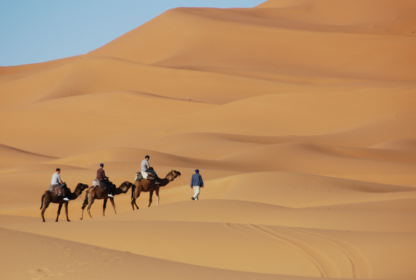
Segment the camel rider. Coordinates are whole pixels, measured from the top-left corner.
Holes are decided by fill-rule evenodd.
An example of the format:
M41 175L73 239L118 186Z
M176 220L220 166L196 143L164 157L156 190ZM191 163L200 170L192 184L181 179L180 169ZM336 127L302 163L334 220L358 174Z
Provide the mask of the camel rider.
M62 199L65 201L69 201L69 199L67 197L68 191L66 183L64 183L60 177L60 172L61 172L60 168L57 168L55 173L53 174L51 184L52 185L54 186L59 185L61 186L64 198Z
M146 155L145 159L141 162L141 172L148 172L153 174L155 178L155 184L158 185L160 184L160 181L156 173L153 168L151 168L149 164L150 156Z
M108 197L113 198L113 192L111 187L111 183L109 182L109 178L105 175L104 166L103 162L102 164L101 162L100 167L97 171L97 178L96 178L99 182L101 188L106 189L107 189L108 193Z

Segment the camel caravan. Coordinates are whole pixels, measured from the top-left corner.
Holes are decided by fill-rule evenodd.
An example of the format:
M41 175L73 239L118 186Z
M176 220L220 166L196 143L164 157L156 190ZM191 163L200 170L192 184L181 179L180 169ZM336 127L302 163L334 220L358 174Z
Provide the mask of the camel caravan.
M115 214L117 214L114 200L114 196L127 193L131 188L131 205L133 210L139 209L136 201L142 192L150 192L148 208L151 206L154 191L157 197L157 205L159 205L160 198L159 193L161 187L164 187L181 175L179 171L173 170L168 173L164 179L159 178L153 168L149 166L149 161L150 157L146 156L141 165L141 172L137 172L134 184L125 180L118 188L113 184L105 174L104 168L104 164L100 164L100 168L97 171L97 176L91 186L85 184L79 183L73 193L62 180L60 176L61 171L58 167L53 175L51 184L47 191L42 195L41 204L41 216L44 223L45 221L44 214L50 203L60 204L59 205L55 222L58 222L62 206L65 205L66 217L68 222L70 222L68 214L68 205L69 201L77 199L81 195L84 190L86 190L85 198L81 208L81 221L86 207L89 215L92 218L90 210L95 200L103 200L103 216L105 216L105 212L108 199L110 199Z

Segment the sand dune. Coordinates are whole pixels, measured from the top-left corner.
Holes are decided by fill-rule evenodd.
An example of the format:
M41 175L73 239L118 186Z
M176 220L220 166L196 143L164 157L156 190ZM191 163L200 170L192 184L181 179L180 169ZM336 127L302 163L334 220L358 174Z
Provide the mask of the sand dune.
M130 277L134 275L155 279L183 279L183 275L197 275L201 279L210 279L214 278L223 279L237 278L242 279L285 279L284 276L250 273L209 268L156 259L133 254L129 252L122 252L74 242L32 234L1 229L2 238L1 243L3 248L7 250L8 254L1 254L3 264L2 271L4 277L19 279L40 278L81 279L101 279L107 277ZM23 256L16 252L14 244L21 244L25 249L30 248ZM14 262L19 262L19 270L15 270L13 266ZM293 279L305 280L311 278L303 277L298 277ZM140 263L140 270L136 267Z
M315 206L344 204L349 203L369 201L376 201L390 199L395 199L410 198L416 195L415 189L411 187L404 187L376 184L372 183L304 174L266 172L268 173L254 173L241 175L237 175L220 179L210 188L205 191L207 198L236 199L237 200L249 201L296 208L301 208Z
M201 201L197 206L190 201L174 203L160 206L155 209L143 209L140 215L133 211L105 218L98 218L94 221L104 222L109 220L114 221L174 221L215 223L255 224L291 227L303 227L334 230L341 230L393 232L416 232L416 226L411 222L415 217L415 208L412 203L416 199L407 199L370 202L314 207L304 209L284 207L269 204L235 200L222 199Z
M408 152L414 152L416 149L416 140L411 138L409 139L402 139L389 141L377 144L371 147L375 148L390 150L396 150Z
M319 174L340 174L379 173L409 173L413 174L415 170L413 159L402 154L397 155L374 151L369 151L355 148L351 149L339 147L329 147L317 146L303 143L295 144L281 144L256 148L234 154L225 158L228 162L232 162L236 164L241 163L243 159L252 158L257 157L256 166L251 169L254 171L265 170L272 171L276 170L300 172ZM313 162L320 162L320 165L314 165ZM411 161L406 163L406 158ZM383 160L378 159L383 156ZM371 164L366 163L371 162Z
M212 106L208 104L193 102L189 102L184 100L170 99L150 94L135 92L106 92L104 93L92 94L47 100L33 104L27 107L28 110L63 112L78 113L105 117L126 118L133 118L137 116L138 112L142 115L149 115L161 108L167 108L161 111L156 118L165 118L183 114L184 110L190 112L211 108ZM110 105L115 103L123 103L115 108ZM138 105L151 103L151 106Z
M115 226L111 226L111 222L100 223L96 222L75 223L74 225L65 224L60 228L51 230L52 223L41 226L33 226L29 229L24 225L12 224L1 227L22 231L31 232L43 235L74 241L78 235L82 234L84 243L122 251L129 251L136 254L208 267L260 273L269 273L318 277L353 277L366 278L371 277L380 278L392 276L389 270L378 257L376 253L396 248L396 252L384 257L390 262L394 262L401 271L400 278L409 280L415 271L404 262L400 263L394 260L399 256L405 254L411 258L414 253L414 249L406 244L414 242L415 234L395 233L374 233L317 231L303 229L243 224L234 224L167 222L139 222L117 221ZM100 232L106 232L112 236L117 236L119 231L123 231L123 238L105 242L105 237L98 237ZM137 230L153 233L145 238L137 238ZM262 251L260 255L248 254L253 251ZM368 250L375 247L378 249L369 254ZM194 250L197 245L201 250ZM205 240L203 244L198 240Z
M16 66L0 67L0 72L1 78L7 77L7 76L15 78L19 77L23 77L29 73L33 73L57 66L72 62L77 59L79 59L79 57L68 57L70 58L66 58L45 62L43 63L31 64ZM17 75L14 74L19 74Z
M359 203L343 204L337 205L333 205L329 207L323 207L324 209L347 210L352 210L352 211L356 210L377 211L382 211L405 212L412 212L416 211L416 209L413 198L409 198L405 199L395 199L391 200L379 201ZM321 207L316 207L316 209L321 209Z
M323 32L320 25L312 32L308 30L297 30L276 26L281 14L285 15L285 10L269 10L266 15L257 9L249 10L190 9L174 9L89 54L91 56L109 56L130 59L143 63L185 68L198 69L202 67L253 68L288 71L301 68L305 73L323 76L327 75L342 76L353 78L386 79L414 80L413 73L408 72L414 65L410 57L414 44L413 38L403 37L392 39L388 33L367 36L353 33L347 36L341 32ZM341 5L326 5L324 9L309 9L308 14L315 18L333 12L337 15L327 19L326 25L355 24L357 22L339 22ZM404 12L410 16L409 8L416 8L407 0L407 7L403 5L391 15L383 15L382 19L391 21L392 16L400 16ZM361 63L366 66L366 73L357 71L347 58L358 55L361 59ZM394 63L390 69L379 67L376 59L381 56L385 56L389 63ZM301 11L311 5L319 7L314 1L295 2ZM359 9L364 5L356 1L352 5L343 0L342 4L350 6L350 10ZM368 20L379 22L380 18L368 18L369 9L365 15L366 27L371 29L372 25ZM302 17L302 13L295 14L288 18L294 22ZM155 45L164 46L168 41L172 48L154 48ZM220 40L222 44L215 44L212 38ZM383 42L387 41L396 45L391 47ZM156 38L151 36L155 32L160 35ZM360 44L351 44L351 41L360 41ZM342 11L343 15L348 16L348 12ZM407 35L414 35L410 29ZM248 48L238 48L244 44ZM262 51L253 52L254 48ZM296 45L296 51L291 50ZM399 47L400 53L395 52ZM366 55L370 51L372 55ZM302 40L302 45L298 44Z
M24 164L31 164L45 161L53 159L53 157L46 156L33 153L21 150L0 144L0 151L2 156L0 159L0 169L7 167L12 167Z
M100 48L86 54L43 63L0 68L0 245L5 253L0 255L2 276L11 279L100 279L141 277L156 279L279 279L308 280L320 278L337 279L414 279L416 242L416 130L416 63L414 52L416 45L416 6L413 0L270 0L252 9L179 8L168 11ZM91 208L92 219L85 213L83 222L79 220L86 191L68 205L71 223L65 222L65 212L55 224L58 204L51 204L46 212L46 224L41 223L39 209L42 195L48 187L55 168L60 167L62 177L72 189L79 183L91 184L100 163L105 163L106 173L116 185L133 180L146 154L151 156L150 163L162 178L173 169L183 174L160 191L160 205L148 208L149 193L143 193L138 200L139 210L132 211L130 192L115 197L117 215L108 202L106 216L102 216L103 200L96 201ZM189 181L196 168L200 169L205 182L199 201L191 201Z

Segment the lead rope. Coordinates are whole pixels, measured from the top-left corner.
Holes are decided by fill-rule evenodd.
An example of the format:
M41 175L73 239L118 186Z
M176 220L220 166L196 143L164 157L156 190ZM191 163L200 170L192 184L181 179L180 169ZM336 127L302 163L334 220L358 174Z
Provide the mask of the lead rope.
M181 179L181 176L180 178L180 182L181 180L182 187L185 193L189 195L190 193L191 195L191 191L188 193L185 188Z

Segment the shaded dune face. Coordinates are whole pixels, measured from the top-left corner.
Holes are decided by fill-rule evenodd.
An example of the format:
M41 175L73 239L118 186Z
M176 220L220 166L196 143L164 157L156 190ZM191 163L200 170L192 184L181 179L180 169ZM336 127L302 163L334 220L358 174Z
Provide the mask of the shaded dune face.
M102 47L87 54L36 64L0 68L0 247L11 254L0 254L0 269L7 279L58 277L64 279L105 279L136 274L149 279L184 279L185 275L196 275L201 279L281 279L310 280L318 278L341 279L414 279L416 251L416 109L416 5L414 0L271 0L251 9L181 8L170 10ZM142 194L137 201L141 210L131 211L131 192L116 196L117 216L108 206L105 218L100 205L91 208L93 219L76 221L86 194L69 203L69 213L72 223L67 223L61 214L60 223L54 223L59 205L51 204L45 213L46 223L41 223L39 205L42 195L48 187L55 168L60 167L63 180L73 189L80 182L91 185L100 163L104 162L106 173L117 186L126 181L133 182L144 155L151 155L150 163L162 178L173 169L183 174L160 190L160 205L148 208L148 193ZM191 201L188 185L195 168L200 169L205 183L198 202Z

